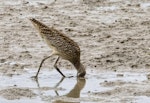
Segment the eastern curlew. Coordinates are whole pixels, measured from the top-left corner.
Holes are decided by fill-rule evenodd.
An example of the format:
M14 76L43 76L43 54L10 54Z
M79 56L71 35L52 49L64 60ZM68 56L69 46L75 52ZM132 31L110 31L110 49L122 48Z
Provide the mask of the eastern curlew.
M53 55L57 55L58 57L54 65L55 69L64 77L66 76L61 72L57 66L57 63L60 57L71 62L73 64L77 71L77 76L80 77L84 77L86 73L85 68L81 62L80 61L80 49L77 43L75 42L64 34L60 32L52 27L51 28L37 20L33 18L28 19L31 21L34 26L38 31L43 40L44 40L53 51L50 56L47 57L42 60L40 64L39 68L36 74L35 78L37 78L40 71L40 67L41 68L44 61L49 58Z

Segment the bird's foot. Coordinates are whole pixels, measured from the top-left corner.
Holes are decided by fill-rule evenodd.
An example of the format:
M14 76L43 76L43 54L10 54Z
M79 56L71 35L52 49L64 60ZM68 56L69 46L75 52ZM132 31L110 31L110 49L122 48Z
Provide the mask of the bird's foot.
M38 79L38 77L36 76L32 76L31 78L37 81Z
M75 76L69 76L65 78L71 78Z

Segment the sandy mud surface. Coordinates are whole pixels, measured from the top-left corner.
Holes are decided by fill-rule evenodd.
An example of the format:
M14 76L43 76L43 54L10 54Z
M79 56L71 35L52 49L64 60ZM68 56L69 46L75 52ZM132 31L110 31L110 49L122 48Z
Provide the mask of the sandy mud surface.
M150 103L150 0L58 0L55 2L51 0L0 0L0 103ZM41 39L33 26L27 18L33 17L43 22L49 26L52 26L61 31L78 43L81 49L81 59L87 70L87 74L85 79L77 79L76 77L63 79L56 71L53 66L56 59L56 55L45 62L39 75L38 82L31 78L35 74L40 63L43 58L50 55L51 50ZM58 65L65 75L69 76L72 75L76 76L76 71L72 65L67 61L61 59Z

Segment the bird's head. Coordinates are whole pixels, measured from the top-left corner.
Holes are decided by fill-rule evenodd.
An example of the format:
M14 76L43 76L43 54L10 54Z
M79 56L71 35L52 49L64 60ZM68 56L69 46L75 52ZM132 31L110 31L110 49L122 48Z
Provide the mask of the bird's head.
M80 77L84 77L86 74L85 68L83 64L80 63L76 66L75 66L77 70L77 76Z

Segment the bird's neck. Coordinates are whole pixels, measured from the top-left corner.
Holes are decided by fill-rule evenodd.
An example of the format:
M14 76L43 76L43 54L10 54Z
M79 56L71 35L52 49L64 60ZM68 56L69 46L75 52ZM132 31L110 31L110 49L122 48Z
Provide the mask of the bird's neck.
M81 64L80 61L78 61L74 63L73 64L77 70L79 68Z

